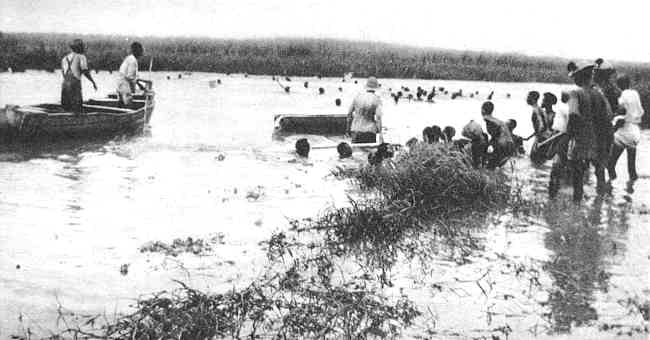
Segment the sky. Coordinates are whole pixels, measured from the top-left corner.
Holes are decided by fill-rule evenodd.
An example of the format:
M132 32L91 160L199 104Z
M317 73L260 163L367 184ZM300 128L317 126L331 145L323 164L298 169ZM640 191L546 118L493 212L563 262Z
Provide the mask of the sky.
M0 32L56 32L94 34L112 34L132 36L194 36L224 38L295 37L336 38L378 41L416 46L485 51L510 52L593 60L598 57L617 60L650 62L650 45L647 41L650 2L646 0L589 1L555 0L530 1L518 0L427 0L421 1L399 0L388 1L348 0L265 0L257 1L235 0L0 0Z

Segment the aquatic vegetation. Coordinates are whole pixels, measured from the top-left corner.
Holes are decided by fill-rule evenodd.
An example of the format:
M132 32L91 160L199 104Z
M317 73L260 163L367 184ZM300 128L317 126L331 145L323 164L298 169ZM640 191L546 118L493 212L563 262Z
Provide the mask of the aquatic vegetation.
M418 211L418 216L428 219L446 218L462 212L479 212L494 208L510 205L516 200L521 198L513 181L503 173L473 168L467 154L448 144L427 144L422 143L414 145L408 152L400 153L395 161L390 161L382 166L367 166L359 169L337 170L333 173L338 177L351 179L364 190L374 190L387 202L400 202Z
M141 253L149 252L156 253L161 253L165 255L176 257L182 253L191 253L197 255L203 255L212 251L215 244L223 244L223 234L217 234L217 235L208 240L198 238L194 239L191 237L184 239L177 238L170 244L161 241L149 242L143 245L139 249Z
M59 307L59 316L67 327L51 339L73 338L96 339L168 339L261 338L290 339L294 338L349 339L383 338L398 335L401 328L409 325L419 314L411 302L401 296L392 301L365 287L362 279L355 279L340 285L330 285L327 280L319 281L305 275L300 268L303 264L298 261L283 273L261 279L242 289L234 289L221 294L208 294L191 288L179 281L180 288L139 299L134 306L134 312L112 320L100 315L86 316L65 311Z

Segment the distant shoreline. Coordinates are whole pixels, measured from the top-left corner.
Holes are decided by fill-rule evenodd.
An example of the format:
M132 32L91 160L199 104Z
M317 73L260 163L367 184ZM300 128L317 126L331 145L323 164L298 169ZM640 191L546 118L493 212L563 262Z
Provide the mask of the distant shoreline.
M68 45L72 37L81 36L88 46L87 55L91 69L116 71L127 54L130 42L138 39L145 47L144 61L153 56L153 71L187 71L232 74L341 77L348 72L353 72L358 77L377 76L381 78L410 78L448 80L469 80L503 82L567 83L566 67L567 59L550 57L536 57L519 54L462 51L415 47L385 43L354 41L337 39L295 38L260 39L172 38L146 37L129 38L122 36L31 33L10 33L0 32L0 70L5 71L9 68L19 72L28 69L52 71L60 67L60 59L69 52ZM634 86L641 94L645 111L650 112L650 63L621 62L615 65L620 72L630 75L634 81ZM644 120L646 127L650 122L649 115L645 114Z

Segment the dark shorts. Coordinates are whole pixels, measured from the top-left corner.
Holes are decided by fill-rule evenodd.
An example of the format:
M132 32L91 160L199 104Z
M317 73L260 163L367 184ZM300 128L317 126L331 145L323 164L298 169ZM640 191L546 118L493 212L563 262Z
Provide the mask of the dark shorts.
M353 143L376 143L376 133L370 132L351 132L352 142Z

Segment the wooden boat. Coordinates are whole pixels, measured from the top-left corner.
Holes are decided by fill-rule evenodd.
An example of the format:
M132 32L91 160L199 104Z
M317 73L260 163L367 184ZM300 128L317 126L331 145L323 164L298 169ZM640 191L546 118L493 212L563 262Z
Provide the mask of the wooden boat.
M142 130L149 121L154 110L154 92L149 90L146 94L134 97L134 102L127 108L120 108L116 98L92 100L85 101L83 105L84 113L80 114L64 111L60 104L41 104L26 106L9 106L0 111L0 141L7 142L17 141L50 140L135 133Z
M342 135L346 133L347 127L347 114L317 115L289 115L281 114L274 117L274 133L281 134L311 134L334 135Z

